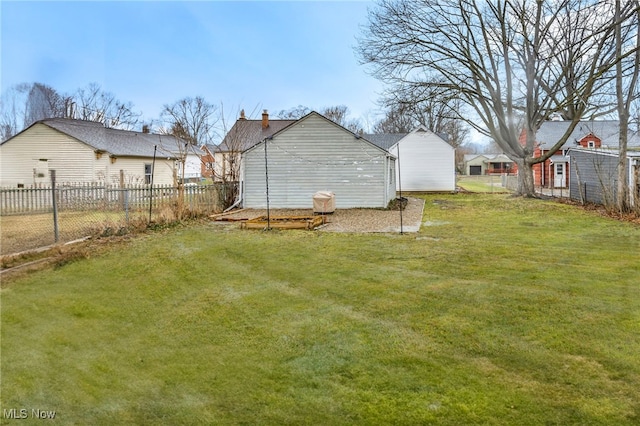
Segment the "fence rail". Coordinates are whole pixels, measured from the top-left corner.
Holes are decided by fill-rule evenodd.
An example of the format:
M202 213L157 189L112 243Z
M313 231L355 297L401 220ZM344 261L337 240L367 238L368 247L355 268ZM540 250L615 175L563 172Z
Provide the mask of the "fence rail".
M208 185L186 185L180 189L174 186L144 185L122 187L105 185L58 185L43 187L0 189L0 214L2 222L2 231L0 235L0 254L4 255L94 235L108 235L121 232L129 232L134 228L151 223L168 223L180 217L218 213L223 209L224 203L237 189L236 183L229 184L216 183Z
M144 185L124 187L101 185L68 186L30 188L8 189L0 189L0 215L47 213L53 211L53 194L55 190L57 207L59 211L83 211L92 210L115 211L150 208L154 209L175 203L179 196L179 188L172 186L156 186ZM208 185L186 186L183 189L186 208L197 206L201 208L205 207L209 209L216 207L219 202L219 194L222 189L220 184Z

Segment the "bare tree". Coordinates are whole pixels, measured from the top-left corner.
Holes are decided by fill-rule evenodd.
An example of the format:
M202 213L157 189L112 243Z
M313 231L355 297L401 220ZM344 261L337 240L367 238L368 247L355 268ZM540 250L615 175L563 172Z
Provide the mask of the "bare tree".
M593 0L559 0L554 2L519 0L476 1L472 0L444 0L436 2L425 0L382 0L376 8L370 11L369 20L357 47L362 63L372 66L372 74L394 87L419 92L426 87L456 92L471 113L461 118L480 133L493 139L518 166L519 172L518 194L535 197L532 165L546 160L565 143L580 120L596 111L590 99L603 82L606 73L619 59L611 42L615 23L611 5ZM565 133L546 154L534 158L535 136L542 123L554 114L570 111L571 120ZM621 12L619 22L624 26L630 26L629 18L635 6L626 5ZM568 24L589 30L573 32L561 31ZM577 61L584 66L570 68L565 65Z
M363 128L359 120L355 119L349 118L349 110L347 106L343 105L339 105L333 106L326 107L321 110L321 114L332 121L344 127L354 133L363 133Z
M301 105L296 106L298 107L294 107L287 110L282 110L275 114L275 116L281 119L292 119L297 120L310 113L312 111L308 107Z
M163 131L165 133L173 134L185 140L195 146L200 146L211 143L216 135L216 124L219 119L217 106L207 102L203 97L198 96L194 97L187 97L170 104L165 105L161 114L161 119L166 126Z
M638 10L632 20L635 24L635 54L624 61L617 62L615 69L615 81L618 117L620 125L619 130L619 157L617 173L616 204L617 209L622 213L630 210L632 202L629 191L629 183L627 171L627 150L629 126L632 110L632 102L640 96L640 90L638 86L638 80L640 72L640 32L637 28L640 24L640 3L636 0L635 3ZM620 14L622 9L620 0L615 0L615 16L617 24L615 30L615 46L617 56L622 58L623 48L628 44L622 27Z
M132 103L119 101L112 93L104 91L97 83L91 83L84 88L78 89L73 98L73 104L70 118L83 120L100 122L106 127L127 130L132 130L138 126L139 122L140 113L134 112Z
M2 93L0 100L0 136L3 141L13 136L23 129L24 123L26 116L26 100L31 87L30 83L23 83L12 86Z
M433 86L419 87L419 92L412 96L410 90L396 90L388 93L381 103L388 108L386 117L376 125L375 129L381 130L386 128L390 131L384 131L381 133L392 133L394 129L398 133L408 132L421 125L436 133L447 135L448 142L456 148L462 144L469 133L468 125L460 118L463 107L462 101L456 93Z
M373 133L383 134L384 133L408 133L416 127L416 121L406 112L401 103L400 105L392 106L386 110L384 117L377 122L373 127Z
M343 105L323 107L319 112L319 113L334 122L346 128L354 133L363 133L363 127L360 121L349 117L349 110L347 106ZM280 110L275 116L282 119L290 119L297 120L310 113L312 110L305 106L300 105L286 110Z
M258 105L247 115L244 109L235 112L226 117L223 104L220 109L220 130L225 136L219 145L208 145L204 148L208 151L207 160L204 165L211 173L215 181L221 184L220 199L225 209L237 202L241 169L241 153L263 137L261 132L262 126L250 117L257 115Z
M65 107L65 97L51 87L41 83L33 83L27 97L24 124L25 128L37 121L49 118L64 117L66 112Z

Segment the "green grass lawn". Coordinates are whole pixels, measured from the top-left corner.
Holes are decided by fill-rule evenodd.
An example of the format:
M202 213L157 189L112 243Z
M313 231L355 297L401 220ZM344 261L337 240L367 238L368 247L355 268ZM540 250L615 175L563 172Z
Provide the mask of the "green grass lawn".
M456 185L470 192L483 193L496 193L509 192L509 190L503 187L501 176L497 175L485 175L477 176L459 175L456 180Z
M59 424L235 424L542 425L634 425L640 423L640 228L561 204L496 195L427 195L423 228L419 234L356 235L301 231L246 231L210 224L178 228L138 238L111 252L6 283L2 291L1 368L2 409L54 410Z

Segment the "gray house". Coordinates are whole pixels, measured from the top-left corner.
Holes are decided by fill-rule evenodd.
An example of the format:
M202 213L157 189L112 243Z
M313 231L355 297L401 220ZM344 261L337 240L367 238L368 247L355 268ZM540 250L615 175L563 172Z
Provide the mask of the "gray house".
M588 202L605 205L614 203L616 198L618 174L617 169L619 158L619 153L617 149L594 149L575 147L568 150L571 167L569 179L569 186L570 198L582 202ZM637 205L640 199L640 151L630 151L627 153L626 170L632 205Z
M241 188L242 205L246 208L266 208L268 195L270 208L313 208L313 195L319 191L332 191L335 195L336 208L377 207L386 207L390 201L396 197L395 168L395 157L385 150L314 111L262 140L242 153Z

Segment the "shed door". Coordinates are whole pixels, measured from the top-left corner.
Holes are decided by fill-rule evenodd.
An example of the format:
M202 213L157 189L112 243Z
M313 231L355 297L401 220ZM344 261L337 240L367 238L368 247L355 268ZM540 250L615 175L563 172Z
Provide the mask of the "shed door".
M482 166L477 165L475 166L471 165L470 168L470 175L481 175L482 173Z
M558 188L561 187L565 187L565 163L556 163L554 166L554 187Z

